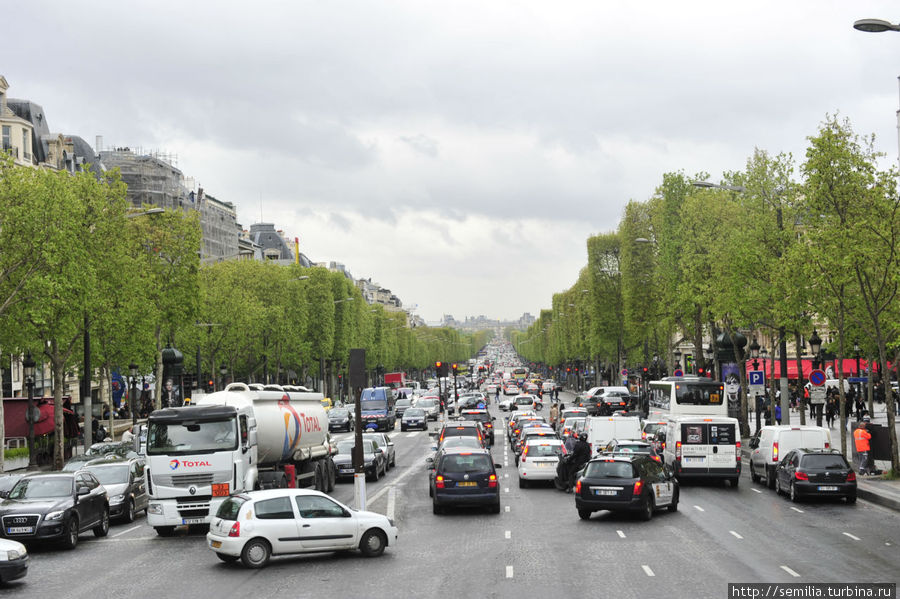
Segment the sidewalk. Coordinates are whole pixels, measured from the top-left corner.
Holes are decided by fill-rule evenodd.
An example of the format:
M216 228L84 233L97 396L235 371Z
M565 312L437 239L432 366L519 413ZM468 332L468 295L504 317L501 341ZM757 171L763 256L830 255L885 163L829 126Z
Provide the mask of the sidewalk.
M900 511L900 480L886 480L879 476L860 476L857 480L857 494L859 498L891 509ZM887 416L885 404L874 403L875 412L871 416L872 423L887 427ZM840 425L837 421L831 430L833 449L841 450ZM886 472L891 468L890 460L875 460L876 468ZM792 409L790 413L791 425L799 426L800 421L799 411ZM751 435L756 432L756 420L754 412L749 420ZM749 459L749 449L746 438L741 446L745 459ZM815 419L810 419L807 411L807 425L815 425ZM848 442L852 443L852 433L848 429L847 436ZM853 454L851 449L848 459L853 463ZM900 419L896 426L900 436ZM848 418L848 424L852 426L853 418ZM823 425L827 426L823 418Z

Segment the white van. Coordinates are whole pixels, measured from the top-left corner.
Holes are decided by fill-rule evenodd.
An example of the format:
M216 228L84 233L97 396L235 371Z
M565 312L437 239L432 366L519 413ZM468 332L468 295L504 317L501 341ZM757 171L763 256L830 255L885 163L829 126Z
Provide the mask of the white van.
M613 416L611 417L591 417L587 419L586 427L592 455L602 450L612 439L627 440L642 440L642 430L640 418L632 417Z
M662 454L665 463L671 466L679 480L687 478L705 478L728 479L733 487L738 485L741 471L740 432L738 420L731 417L686 415L684 416L670 416L666 421L664 436L660 441L663 448Z
M764 477L769 488L774 488L775 468L783 457L790 451L797 448L818 449L829 449L831 445L831 434L828 428L816 426L768 425L761 428L750 440L750 471L752 482L758 482Z

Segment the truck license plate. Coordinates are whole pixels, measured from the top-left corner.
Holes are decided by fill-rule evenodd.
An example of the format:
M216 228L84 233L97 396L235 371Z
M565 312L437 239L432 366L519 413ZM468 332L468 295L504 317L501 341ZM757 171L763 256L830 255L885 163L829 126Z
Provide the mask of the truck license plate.
M201 524L205 523L205 519L203 518L185 518L183 519L182 520L182 524L186 525L195 524Z
M8 527L7 530L7 534L25 534L33 532L33 527Z

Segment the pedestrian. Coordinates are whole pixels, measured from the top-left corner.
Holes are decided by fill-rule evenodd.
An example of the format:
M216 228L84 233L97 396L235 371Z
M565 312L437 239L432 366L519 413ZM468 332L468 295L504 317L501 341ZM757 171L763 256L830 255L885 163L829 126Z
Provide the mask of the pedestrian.
M551 427L556 429L557 420L558 420L559 409L557 403L552 403L549 414Z
M124 442L132 442L134 438L133 429L133 427L131 427L125 431L122 436L121 441Z
M834 423L837 403L838 403L838 398L836 398L834 393L830 393L827 401L826 410L826 421L829 428L832 428Z
M781 424L782 416L781 406L780 404L776 404L775 409L775 419L777 424L779 425Z
M855 445L859 459L858 472L861 476L868 474L868 456L870 449L871 434L866 430L869 417L864 417L853 434Z

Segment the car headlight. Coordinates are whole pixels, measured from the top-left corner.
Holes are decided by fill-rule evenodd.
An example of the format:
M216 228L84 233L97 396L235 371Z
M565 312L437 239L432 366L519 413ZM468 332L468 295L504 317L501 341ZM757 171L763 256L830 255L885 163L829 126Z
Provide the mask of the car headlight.
M51 512L46 515L44 519L46 521L54 521L61 520L65 514L65 510L60 510L62 511L57 511Z
M111 504L119 504L125 501L125 494L120 494L110 497L109 502Z
M16 549L8 550L7 555L7 559L11 561L17 559L24 558L27 554L27 549L24 548L20 550Z

